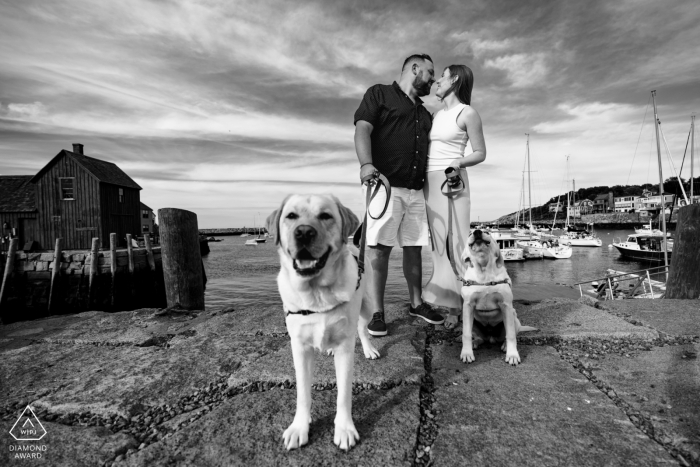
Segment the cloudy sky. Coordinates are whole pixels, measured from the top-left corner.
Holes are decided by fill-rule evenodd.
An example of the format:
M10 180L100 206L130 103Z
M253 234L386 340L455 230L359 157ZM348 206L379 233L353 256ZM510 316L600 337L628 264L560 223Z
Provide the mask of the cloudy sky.
M359 215L363 211L353 141L353 114L368 86L397 80L404 57L417 52L432 55L438 75L447 64L468 64L476 74L472 105L482 116L488 155L484 163L469 170L472 193L472 220L489 220L518 209L526 138L530 134L534 205L564 190L566 155L570 155L570 172L578 187L658 181L649 92L656 88L662 126L676 167L680 166L692 112L700 110L700 4L696 1L495 1L352 1L168 1L0 0L0 174L34 174L60 150L82 142L87 155L115 162L142 186L141 198L150 208L177 207L197 212L200 227L237 227L261 222L289 192L332 192ZM434 95L424 100L431 112L441 107ZM670 164L664 155L664 176L670 175Z

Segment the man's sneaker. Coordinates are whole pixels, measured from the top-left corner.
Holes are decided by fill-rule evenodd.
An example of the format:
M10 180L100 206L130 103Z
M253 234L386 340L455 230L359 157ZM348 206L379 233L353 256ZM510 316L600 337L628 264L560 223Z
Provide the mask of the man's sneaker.
M387 335L387 329L386 324L384 318L384 311L374 313L373 317L367 327L369 334L373 336L383 336Z
M417 308L409 307L409 314L412 316L419 317L431 324L437 325L442 324L445 320L443 316L436 310L432 308L425 303L420 304Z

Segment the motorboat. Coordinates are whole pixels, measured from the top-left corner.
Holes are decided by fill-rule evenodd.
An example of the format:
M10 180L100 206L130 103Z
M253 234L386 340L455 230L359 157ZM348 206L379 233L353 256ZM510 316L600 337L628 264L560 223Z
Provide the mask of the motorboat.
M639 228L634 229L636 234L652 235L659 236L663 236L663 232L659 229L654 229L653 230L651 220L647 226L646 224ZM667 233L667 236L670 237L670 233Z
M636 233L628 235L627 239L623 242L618 239L613 240L613 245L620 253L622 257L632 259L646 261L664 261L664 250L665 248L670 261L673 247L673 241L669 238L664 239L663 235L647 234L642 234Z
M247 240L245 243L246 246L256 246L258 245L258 241L257 243L256 239L249 239L251 240Z
M517 240L510 232L506 233L497 231L491 231L490 233L491 237L497 241L504 261L523 261L525 258L523 249L516 245Z

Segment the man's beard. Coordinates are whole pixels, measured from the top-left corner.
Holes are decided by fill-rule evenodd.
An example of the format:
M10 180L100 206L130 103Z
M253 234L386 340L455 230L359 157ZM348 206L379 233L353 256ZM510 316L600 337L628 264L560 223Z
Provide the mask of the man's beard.
M422 73L415 77L413 82L413 86L416 91L416 94L420 97L425 96L430 94L430 90L431 86L429 81L425 82L422 79Z

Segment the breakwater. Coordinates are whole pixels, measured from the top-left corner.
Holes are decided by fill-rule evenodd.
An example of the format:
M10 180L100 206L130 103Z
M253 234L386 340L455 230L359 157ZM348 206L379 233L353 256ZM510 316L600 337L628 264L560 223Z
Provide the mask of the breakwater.
M145 248L138 248L111 251L71 250L60 252L57 260L55 252L15 252L8 272L8 257L4 256L0 260L0 270L6 271L0 303L0 317L4 323L37 318L57 314L81 312L87 310L122 311L148 307L165 307L162 263L160 247L153 247L150 252ZM54 274L56 265L60 269Z
M251 235L264 234L268 231L264 228L243 228L224 228L202 229L198 229L200 235L211 236L217 235L218 236L226 236L241 235L246 233Z

